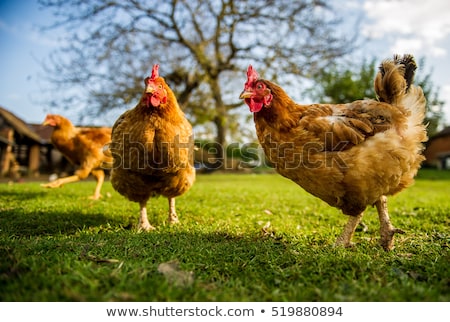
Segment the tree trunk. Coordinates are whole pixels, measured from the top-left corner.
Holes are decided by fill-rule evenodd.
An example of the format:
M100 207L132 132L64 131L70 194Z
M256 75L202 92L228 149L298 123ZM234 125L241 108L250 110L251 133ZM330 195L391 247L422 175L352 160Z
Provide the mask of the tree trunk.
M214 123L216 127L217 133L216 141L217 145L217 152L216 156L219 161L223 164L225 163L226 135L226 115L217 115L214 119Z
M213 97L215 102L216 108L216 115L213 121L216 127L217 131L216 143L217 145L217 151L216 156L221 169L225 168L226 159L225 161L226 156L225 152L226 146L226 140L227 118L227 110L222 99L222 95L217 77L210 80L210 84Z

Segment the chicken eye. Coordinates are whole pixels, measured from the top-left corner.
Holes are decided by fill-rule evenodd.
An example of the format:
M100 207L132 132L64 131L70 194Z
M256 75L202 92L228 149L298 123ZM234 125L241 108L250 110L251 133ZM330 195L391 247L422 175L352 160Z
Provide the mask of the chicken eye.
M259 83L260 84L257 84L256 88L259 90L263 89L263 84Z
M159 85L158 88L161 89L164 87L161 85Z

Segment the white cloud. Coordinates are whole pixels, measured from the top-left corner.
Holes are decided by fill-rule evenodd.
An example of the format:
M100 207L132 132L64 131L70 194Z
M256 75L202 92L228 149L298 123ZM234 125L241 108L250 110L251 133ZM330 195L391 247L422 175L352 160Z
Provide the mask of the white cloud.
M392 43L391 51L400 52L406 52L425 53L436 57L448 54L446 50L442 47L442 42L450 38L450 4L448 1L436 0L400 0L394 1L390 0L366 0L363 7L369 22L363 28L363 33L367 36L374 39L389 39Z

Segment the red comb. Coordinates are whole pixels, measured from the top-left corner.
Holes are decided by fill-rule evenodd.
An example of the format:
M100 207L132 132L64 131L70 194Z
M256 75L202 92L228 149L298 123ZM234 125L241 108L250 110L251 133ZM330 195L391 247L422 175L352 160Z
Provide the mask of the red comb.
M247 70L247 83L252 83L258 80L259 76L257 72L253 68L250 64Z
M154 64L152 70L151 78L149 78L153 80L156 79L158 76L159 78L159 64Z

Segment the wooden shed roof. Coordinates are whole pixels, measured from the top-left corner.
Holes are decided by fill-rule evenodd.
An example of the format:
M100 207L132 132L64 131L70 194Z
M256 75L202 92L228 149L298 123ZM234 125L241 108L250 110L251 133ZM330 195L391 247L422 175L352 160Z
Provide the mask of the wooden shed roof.
M22 136L35 142L41 144L45 143L40 136L29 127L27 123L26 123L11 112L1 107L0 108L0 117L4 119L9 126L13 128L15 132ZM5 126L5 124L1 124L0 120L0 128Z

